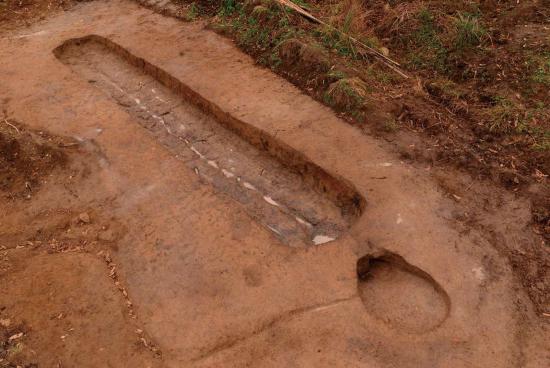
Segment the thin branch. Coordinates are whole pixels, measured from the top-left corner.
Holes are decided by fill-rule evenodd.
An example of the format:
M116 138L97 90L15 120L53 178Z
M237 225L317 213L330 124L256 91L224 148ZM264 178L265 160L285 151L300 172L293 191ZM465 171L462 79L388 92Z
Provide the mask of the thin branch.
M329 24L317 18L299 6L289 0L275 0L279 3L294 10L312 22L326 26L335 30L342 35L343 35L353 42L358 45L368 53L380 59L384 64L397 73L406 79L410 78L405 72L401 70L399 63L386 56L377 50L369 46L344 32Z
M14 125L8 122L7 119L4 118L3 121L8 125L17 131L18 134L20 134L20 132L18 128Z

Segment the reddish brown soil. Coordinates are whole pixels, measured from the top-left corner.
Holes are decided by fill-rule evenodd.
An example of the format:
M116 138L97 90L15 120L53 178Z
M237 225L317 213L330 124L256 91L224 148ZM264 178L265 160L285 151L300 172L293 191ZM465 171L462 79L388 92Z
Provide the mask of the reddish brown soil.
M80 213L75 207L69 208L60 204L52 210L46 209L31 217L29 222L10 221L0 227L0 282L2 286L0 297L0 367L43 367L125 365L153 367L157 365L160 352L152 345L134 320L131 304L109 255L113 251L114 241L123 232L113 220L101 221L100 211L84 208ZM71 193L95 168L88 163L75 140L52 135L47 132L29 129L20 122L7 118L0 126L0 212L3 216L21 217L35 199L58 189Z
M68 147L77 143L73 142L66 142L56 137L49 136L46 132L29 131L22 127L18 122L4 118L0 130L0 190L9 198L31 196L33 192L38 190L44 179L57 167L64 168L67 163L67 155L60 147Z
M48 16L59 11L68 10L73 5L78 2L90 0L6 0L0 3L0 31L7 29L14 29L20 27L29 26L35 22L45 19Z
M465 175L456 165L432 153L448 131L437 128L437 134L411 134L413 130L430 131L417 122L397 132L384 133L383 122L394 114L412 121L411 116L443 108L422 90L399 97L408 85L387 86L384 109L376 109L376 100L363 111L373 126L353 120L348 110L340 115L362 129L356 129L270 71L258 67L227 40L205 29L202 23L184 24L149 11L130 1L96 1L48 19L27 31L6 32L0 48L0 98L0 178L0 367L197 366L203 367L348 366L545 367L548 340L549 256L543 237L534 231L528 195L545 195L543 177L517 185L513 171L511 191L479 177L490 176L491 168L473 165ZM335 204L341 209L358 192L353 222L338 233L339 239L319 246L291 247L263 222L271 213L259 207L260 217L248 208L257 198L239 200L233 177L220 175L224 160L235 159L240 154L251 161L249 177L271 180L257 165L269 168L281 182L258 182L256 189L271 206L273 199L261 189L281 190L298 209L303 207L302 183L317 187L317 194L345 199ZM278 71L316 98L335 81L327 74L335 59L301 42L288 42ZM80 55L81 40L96 40L99 44ZM185 139L190 139L203 154L190 155ZM338 105L346 109L355 103L338 94ZM321 206L311 211L325 220L330 212ZM463 156L467 140L453 146ZM412 159L427 152L434 162ZM539 202L541 222L545 221L545 203ZM201 124L209 128L197 133L191 129ZM248 48L259 58L263 55L258 48Z

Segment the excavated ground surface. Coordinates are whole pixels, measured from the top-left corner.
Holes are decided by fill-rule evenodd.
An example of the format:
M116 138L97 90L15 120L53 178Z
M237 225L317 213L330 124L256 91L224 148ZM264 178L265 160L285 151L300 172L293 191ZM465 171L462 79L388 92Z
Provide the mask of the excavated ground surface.
M324 173L319 177L312 179L322 189L321 194L305 182L304 177L312 177L316 168L302 162L300 172L294 172L277 160L260 151L223 127L216 120L203 113L177 94L178 90L184 88L176 82L168 88L149 74L160 75L160 71L151 66L148 73L124 60L121 47L103 38L88 38L67 43L57 50L58 58L69 65L86 80L109 95L123 107L142 125L152 132L159 140L182 160L202 179L241 203L251 214L286 243L295 246L306 245L312 242L318 245L337 238L344 231L355 216L359 215L363 199L353 189ZM250 132L250 142L257 142L264 151L270 145L277 145L258 133ZM327 192L331 184L339 191L350 193L334 203L329 200ZM129 58L138 66L142 63L131 54ZM279 153L289 160L292 153ZM228 129L239 129L229 122ZM336 199L340 197L338 193L332 196ZM332 183L323 183L328 178Z
M401 162L386 145L346 124L327 109L268 71L257 67L227 40L205 29L202 23L186 24L158 15L130 1L98 1L80 5L26 29L4 34L0 41L1 100L0 143L0 212L0 366L122 366L387 367L545 367L548 361L548 312L543 293L533 293L513 271L508 249L520 254L542 240L530 231L529 203L504 192L470 183L468 190L480 194L479 202L451 200L447 192L458 193L468 179L454 172L441 173ZM495 196L499 201L501 210L494 210Z

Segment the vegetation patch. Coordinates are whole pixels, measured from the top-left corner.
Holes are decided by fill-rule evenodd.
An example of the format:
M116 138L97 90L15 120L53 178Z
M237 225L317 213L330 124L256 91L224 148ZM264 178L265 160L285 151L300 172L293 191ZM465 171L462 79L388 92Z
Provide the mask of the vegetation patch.
M406 42L412 45L407 57L409 66L415 69L432 69L440 73L445 73L447 69L448 50L444 45L442 40L435 20L435 16L427 9L422 9L417 15L417 19L419 23L418 27Z
M550 51L546 51L541 54L535 55L530 58L528 62L529 66L533 70L531 76L531 81L542 86L546 87L550 87Z
M456 50L464 50L481 45L487 39L487 31L481 23L479 14L472 14L459 12L454 18L455 33L453 39L453 43Z
M364 81L356 77L350 78L342 78L331 84L325 94L325 102L341 111L352 112L358 110L360 110L363 105L368 94L367 86Z
M501 97L496 97L494 106L485 110L486 117L486 121L490 130L497 134L505 135L506 134L521 134L526 135L532 140L531 149L546 151L550 149L550 129L544 124L550 120L550 115L544 105L541 104L534 108L526 108L515 103L509 99Z

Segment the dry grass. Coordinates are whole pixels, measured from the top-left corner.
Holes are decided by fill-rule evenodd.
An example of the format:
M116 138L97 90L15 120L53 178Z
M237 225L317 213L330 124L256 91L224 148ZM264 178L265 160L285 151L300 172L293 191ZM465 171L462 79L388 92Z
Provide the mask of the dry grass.
M356 77L350 78L343 78L331 84L326 92L325 99L327 103L340 110L345 111L352 112L361 108L364 103L368 93L367 85L364 81Z

